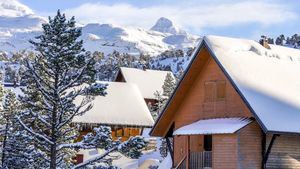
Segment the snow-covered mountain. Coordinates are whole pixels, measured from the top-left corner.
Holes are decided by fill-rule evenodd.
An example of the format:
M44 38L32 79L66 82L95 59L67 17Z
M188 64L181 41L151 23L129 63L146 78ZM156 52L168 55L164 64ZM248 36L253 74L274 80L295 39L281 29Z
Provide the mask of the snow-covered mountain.
M101 51L107 54L112 52L115 50L120 52L133 53L131 54L146 53L152 55L156 55L166 50L173 49L184 49L188 47L194 47L200 37L189 34L175 26L168 18L161 17L150 30L140 28L126 27L115 26L117 25L91 23L82 27L83 34L81 38L85 41L84 46L87 50L94 51ZM46 19L37 15L28 7L15 0L0 0L0 51L13 52L25 49L29 50L32 49L28 41L41 33L41 25L47 21Z

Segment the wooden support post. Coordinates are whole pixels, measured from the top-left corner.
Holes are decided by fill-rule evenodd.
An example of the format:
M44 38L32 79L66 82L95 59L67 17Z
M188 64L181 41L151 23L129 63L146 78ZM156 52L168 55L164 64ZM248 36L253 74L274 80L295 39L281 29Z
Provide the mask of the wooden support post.
M186 157L186 169L189 169L189 164L190 158L189 160L190 156L190 135L188 135L187 138L187 143L186 154L187 152Z
M174 156L172 147L169 137L165 137L168 149L171 156L173 162L173 160ZM174 139L174 138L173 137L173 139Z
M273 145L276 138L277 137L281 135L273 134L272 138L270 142L267 150L263 157L263 168L266 168L266 166L268 159L270 153Z
M261 165L261 169L265 169L265 167L264 160L263 160L265 155L266 149L266 135L262 130L262 144L261 142L262 146L261 144L262 150L262 156Z

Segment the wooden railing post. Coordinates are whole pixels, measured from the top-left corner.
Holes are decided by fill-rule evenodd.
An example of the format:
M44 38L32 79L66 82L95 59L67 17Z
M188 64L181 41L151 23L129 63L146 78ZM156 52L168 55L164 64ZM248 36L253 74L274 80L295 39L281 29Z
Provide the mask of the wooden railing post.
M188 134L187 138L187 142L186 155L187 159L186 157L186 169L189 169L190 155L189 157L190 153L190 137Z

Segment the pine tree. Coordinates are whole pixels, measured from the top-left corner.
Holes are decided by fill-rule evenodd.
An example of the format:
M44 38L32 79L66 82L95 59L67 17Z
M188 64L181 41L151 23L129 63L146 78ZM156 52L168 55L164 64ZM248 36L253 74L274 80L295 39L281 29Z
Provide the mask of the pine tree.
M163 86L162 85L163 91L163 96L167 97L168 99L171 96L176 86L176 82L174 78L171 73L167 73Z
M6 94L3 101L3 112L2 125L6 127L4 127L3 139L2 152L1 159L2 167L6 166L5 162L6 160L6 155L7 157L9 147L8 138L11 132L10 133L10 129L12 126L13 119L14 115L17 111L17 101L15 95L12 91L8 90L6 93Z
M123 142L123 143L118 140L113 140L111 133L111 128L106 126L101 126L97 128L94 128L93 132L86 135L84 137L82 141L74 144L71 146L76 147L80 147L85 149L94 148L98 148L103 149L106 151L104 153L93 157L94 158L88 159L88 160L73 167L73 169L82 168L88 168L86 167L94 168L113 169L117 167L112 166L112 161L113 161L112 157L109 157L109 154L116 151L120 152L120 153L129 158L136 159L137 159L142 155L141 151L146 147L147 143L142 137L138 136L134 137L130 137L127 141Z
M3 137L2 152L1 160L2 164L2 168L27 168L31 169L36 168L36 166L38 159L37 153L35 151L33 145L33 138L29 136L26 131L22 131L21 127L16 118L16 116L19 112L20 108L15 94L10 90L5 90L5 96L3 102L3 117L1 122L5 129L2 136Z
M282 34L280 36L276 38L275 44L278 45L282 45L280 46L284 45L285 36Z
M168 100L171 96L173 92L174 91L176 86L176 82L174 78L171 73L168 73L166 76L163 86L162 85L163 91L163 95L162 100L157 101L160 102L161 102L158 107L158 114L161 113L162 110L165 106ZM167 156L167 145L166 140L165 138L161 138L161 143L159 149L159 151L161 155L163 158Z
M94 67L95 61L89 52L85 52L82 46L83 42L77 39L81 36L81 29L75 27L75 21L74 16L68 21L63 13L62 15L59 10L54 18L49 17L49 23L43 24L43 33L36 37L36 41L30 40L37 52L36 57L31 61L26 61L26 71L25 76L27 87L23 90L24 96L19 97L22 103L22 112L18 116L18 120L23 128L36 140L35 145L37 150L43 154L44 167L53 169L57 168L66 168L70 166L71 159L76 151L68 146L62 146L72 143L77 136L76 128L71 125L73 117L84 113L92 108L90 102L93 98L90 93L95 93L100 95L104 95L105 85L91 85L93 89L87 85L83 88L83 84L93 84L95 72ZM82 97L80 104L74 104L74 101L78 96Z

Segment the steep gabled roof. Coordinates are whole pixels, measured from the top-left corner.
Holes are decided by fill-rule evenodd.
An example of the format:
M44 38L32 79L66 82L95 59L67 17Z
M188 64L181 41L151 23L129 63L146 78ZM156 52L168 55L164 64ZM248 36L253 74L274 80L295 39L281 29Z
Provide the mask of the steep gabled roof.
M209 36L205 38L205 40L212 54L223 69L228 75L236 86L241 95L248 104L254 114L266 132L291 133L300 133L300 127L299 123L300 117L300 80L299 76L300 72L300 50L274 45L270 45L270 49L265 48L261 45L253 40L237 39L213 36Z
M143 98L139 91L138 87L134 84L130 83L114 82L99 82L101 83L108 84L106 92L107 92L107 96L96 96L92 102L93 108L81 116L76 116L73 120L74 123L104 124L113 125L143 126L152 126L154 123L153 119ZM79 98L74 100L79 102L82 100Z
M155 99L154 93L157 91L162 93L162 87L164 83L167 74L169 73L174 77L171 71L149 70L151 69L148 69L144 70L133 68L120 67L120 72L123 76L126 82L136 84L141 92L143 98L151 99Z
M183 78L173 95L168 104L153 128L151 134L157 135L155 129L165 116L171 116L168 108L174 101L172 98L175 98L178 94L182 84L186 82L186 76L189 76L189 69L201 63L197 57L206 57L199 55L202 50L207 50L216 62L254 115L265 132L280 133L295 133L300 134L300 127L299 123L300 119L300 80L299 76L300 72L300 50L274 45L270 45L270 49L266 49L258 43L252 40L241 39L213 36L206 36L194 53L194 57Z

